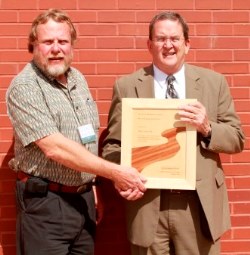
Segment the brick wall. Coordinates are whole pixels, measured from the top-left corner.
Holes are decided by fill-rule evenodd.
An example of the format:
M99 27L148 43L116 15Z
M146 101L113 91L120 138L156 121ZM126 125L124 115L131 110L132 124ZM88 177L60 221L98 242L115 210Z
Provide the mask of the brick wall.
M232 224L232 229L223 236L222 247L222 255L250 254L250 85L250 52L249 48L250 44L250 0L131 0L0 0L0 164L1 168L0 175L0 255L15 255L15 225L14 174L8 167L7 163L13 154L13 134L10 122L6 113L5 96L6 90L11 80L32 57L26 50L27 36L31 22L40 11L52 7L65 9L70 15L76 26L79 36L75 52L74 65L84 73L87 79L93 95L98 104L101 122L101 131L105 129L114 80L119 76L129 73L150 62L150 57L146 48L146 42L148 31L148 23L154 14L161 10L175 10L183 14L190 26L191 44L191 50L187 60L191 63L211 68L224 74L228 81L235 101L236 109L241 119L246 136L246 144L244 152L236 155L222 155L230 201ZM98 227L96 245L96 255L129 255L125 232L123 206L122 201L107 180L103 186L105 209L104 219Z

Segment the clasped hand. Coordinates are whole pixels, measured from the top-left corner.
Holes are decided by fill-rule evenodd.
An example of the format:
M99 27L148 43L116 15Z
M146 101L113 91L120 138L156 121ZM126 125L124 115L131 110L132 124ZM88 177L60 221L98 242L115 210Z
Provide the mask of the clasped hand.
M184 122L192 125L196 128L197 132L199 132L205 137L208 135L211 130L211 129L207 114L206 109L201 103L197 101L198 102L191 103L184 105L181 106L180 105L178 114L180 118L180 120Z
M146 183L146 180L135 168L131 167L123 167L123 171L120 172L116 177L114 181L114 185L117 190L122 197L128 200L136 200L140 198L145 194L146 188L144 184Z

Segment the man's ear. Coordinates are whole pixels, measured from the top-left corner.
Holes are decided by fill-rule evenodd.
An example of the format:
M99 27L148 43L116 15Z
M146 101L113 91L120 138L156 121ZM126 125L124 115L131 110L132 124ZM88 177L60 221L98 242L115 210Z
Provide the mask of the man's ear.
M149 51L151 52L152 46L152 42L149 38L147 41L147 46Z

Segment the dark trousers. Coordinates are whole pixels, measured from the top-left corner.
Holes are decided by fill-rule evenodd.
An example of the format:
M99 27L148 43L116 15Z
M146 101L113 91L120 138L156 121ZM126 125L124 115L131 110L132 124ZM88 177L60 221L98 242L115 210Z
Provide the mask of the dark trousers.
M29 193L25 191L25 183L17 180L16 187L17 213L17 255L93 255L94 253L95 216L95 208L93 191L86 192L82 194L77 194L55 193L48 191L48 193L44 195L33 193Z

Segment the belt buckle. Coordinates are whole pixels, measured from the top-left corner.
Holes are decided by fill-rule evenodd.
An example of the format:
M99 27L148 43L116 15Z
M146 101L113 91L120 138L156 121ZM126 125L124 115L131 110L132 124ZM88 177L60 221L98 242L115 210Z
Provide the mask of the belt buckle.
M80 194L85 192L87 189L88 188L86 184L85 184L83 185L82 185L78 187L76 192Z

